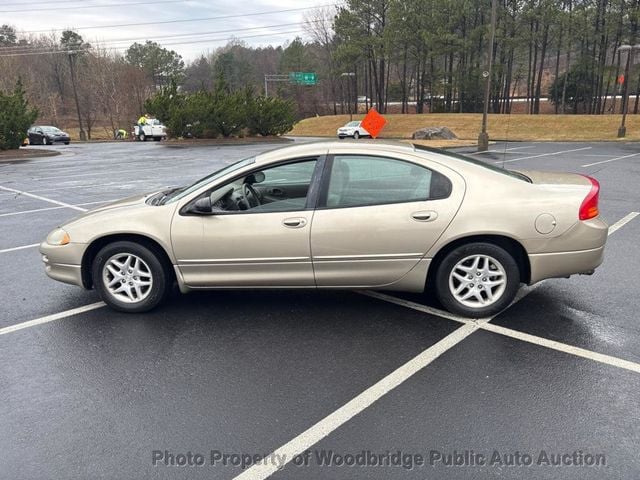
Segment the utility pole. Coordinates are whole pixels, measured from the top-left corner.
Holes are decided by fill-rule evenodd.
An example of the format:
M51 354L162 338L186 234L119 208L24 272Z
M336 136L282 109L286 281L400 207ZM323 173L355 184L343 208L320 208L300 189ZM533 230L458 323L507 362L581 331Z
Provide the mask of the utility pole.
M73 89L78 118L79 128L79 137L81 141L86 141L86 134L83 128L82 119L79 102L77 90L77 84L75 64L75 52L70 51L68 55L72 85Z
M489 136L487 132L487 121L491 88L491 82L495 34L497 10L497 0L492 0L491 10L490 39L488 46L488 65L487 69L483 74L486 78L485 93L481 131L478 138L478 151L484 151L488 150Z
M618 47L618 52L627 51L627 56L624 73L623 92L622 118L620 127L619 127L617 135L618 138L624 138L626 135L626 118L628 110L628 94L629 74L631 62L631 58L634 51L640 49L640 43L635 45L622 45Z

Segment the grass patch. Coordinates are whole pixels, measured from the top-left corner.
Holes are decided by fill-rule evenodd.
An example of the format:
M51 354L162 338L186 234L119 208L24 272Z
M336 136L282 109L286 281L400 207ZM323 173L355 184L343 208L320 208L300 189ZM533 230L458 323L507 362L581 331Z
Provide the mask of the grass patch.
M521 141L617 141L617 132L621 119L621 115L517 115L488 115L488 131L491 139ZM462 140L476 141L480 130L482 114L390 114L385 116L387 123L381 134L381 138L410 138L412 133L419 128L434 126L447 126ZM307 118L297 123L289 134L296 136L309 136L336 137L336 129L349 121L349 115L338 115ZM627 120L627 135L623 140L640 140L640 116L628 115ZM435 146L435 141L426 141L426 145ZM360 120L364 115L354 115L354 119Z

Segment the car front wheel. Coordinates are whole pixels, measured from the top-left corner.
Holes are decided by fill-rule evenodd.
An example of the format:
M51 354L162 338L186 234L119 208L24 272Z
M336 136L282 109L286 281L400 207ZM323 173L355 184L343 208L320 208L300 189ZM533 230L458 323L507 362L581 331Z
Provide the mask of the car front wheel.
M436 274L436 289L438 297L445 308L451 312L473 318L481 318L497 314L509 305L514 298L518 290L520 282L520 274L518 266L513 256L504 249L496 245L487 243L471 243L456 248L447 254L440 264Z
M126 241L118 241L103 247L98 253L93 261L92 272L94 284L101 297L110 307L123 312L134 313L149 311L162 302L168 293L170 285L168 271L155 253L148 248L137 243Z

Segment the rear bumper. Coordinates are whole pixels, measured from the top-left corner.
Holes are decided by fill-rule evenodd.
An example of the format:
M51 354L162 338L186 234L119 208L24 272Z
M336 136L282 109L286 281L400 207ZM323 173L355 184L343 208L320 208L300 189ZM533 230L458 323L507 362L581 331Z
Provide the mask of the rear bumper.
M529 255L531 273L530 284L533 284L548 278L566 277L575 274L590 274L602 263L604 256L604 244L603 246L594 249L566 252L553 253L533 254Z

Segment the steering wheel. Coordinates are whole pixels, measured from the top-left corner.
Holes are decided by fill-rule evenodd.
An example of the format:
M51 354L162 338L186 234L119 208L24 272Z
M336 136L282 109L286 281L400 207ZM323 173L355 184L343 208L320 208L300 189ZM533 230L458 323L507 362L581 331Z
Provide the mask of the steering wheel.
M247 206L247 209L253 208L261 205L261 199L259 194L253 186L249 183L243 183L242 190L245 206Z

